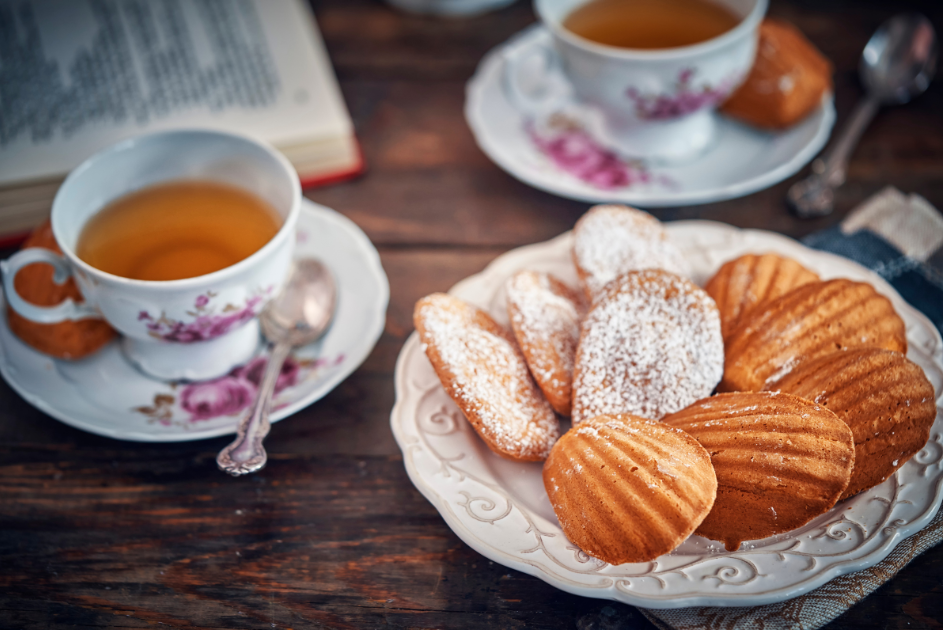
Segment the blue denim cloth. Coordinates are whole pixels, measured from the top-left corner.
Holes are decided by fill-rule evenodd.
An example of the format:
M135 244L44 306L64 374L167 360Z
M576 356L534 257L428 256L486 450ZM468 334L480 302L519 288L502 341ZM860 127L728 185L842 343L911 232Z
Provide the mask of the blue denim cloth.
M810 235L803 239L803 243L814 248L831 252L853 260L876 272L889 282L907 302L925 314L943 334L943 258L937 253L925 264L906 256L874 232L864 229L851 234L843 234L840 227L836 226Z

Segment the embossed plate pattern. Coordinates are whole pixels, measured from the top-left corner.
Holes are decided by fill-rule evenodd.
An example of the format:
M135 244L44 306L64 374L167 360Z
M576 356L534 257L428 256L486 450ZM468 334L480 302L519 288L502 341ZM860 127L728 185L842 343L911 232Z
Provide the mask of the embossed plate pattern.
M439 511L451 529L469 545L492 560L540 578L561 589L579 595L616 600L648 608L676 608L700 605L746 606L773 603L801 595L839 575L872 566L887 556L899 541L927 525L940 506L943 482L943 415L940 405L943 385L943 344L933 324L909 305L878 275L844 258L806 248L793 240L768 232L738 229L710 221L688 221L667 224L670 236L699 271L693 280L702 285L723 262L744 253L772 251L793 257L825 278L843 277L868 282L890 299L906 323L910 359L920 364L935 387L937 415L927 446L883 484L836 505L832 510L799 529L772 538L744 543L737 552L726 552L720 544L693 535L676 550L649 563L612 566L587 556L564 537L543 489L540 463L522 464L498 458L482 443L442 388L414 333L399 355L395 374L397 399L390 421L412 482ZM569 256L572 236L568 233L545 243L524 247L500 256L486 270L459 283L450 292L489 311L499 322L507 323L503 284L519 268L549 271L574 286L577 278Z

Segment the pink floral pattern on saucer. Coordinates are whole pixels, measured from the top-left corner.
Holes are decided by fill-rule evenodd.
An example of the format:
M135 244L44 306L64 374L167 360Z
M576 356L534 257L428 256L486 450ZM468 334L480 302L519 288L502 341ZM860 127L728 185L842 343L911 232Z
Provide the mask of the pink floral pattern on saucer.
M628 187L640 183L649 183L653 181L653 177L643 162L623 160L613 152L600 145L580 124L558 113L550 118L547 131L540 133L531 122L526 125L527 132L535 146L559 169L598 189L609 190Z
M189 424L226 416L234 416L247 409L254 401L269 358L261 355L244 365L238 366L222 377L213 380L180 384L171 384L171 392L162 392L155 395L151 404L134 407L132 410L145 416L149 420L168 426L174 423L174 418L185 417L183 422ZM312 360L289 356L283 365L275 386L275 395L307 379L315 377L322 368L332 368L340 365L344 360L344 354L330 359L320 358Z
M190 343L209 340L223 335L245 324L256 316L265 298L271 294L275 287L269 286L259 295L250 296L241 308L227 303L218 314L215 307L210 305L211 300L218 295L214 292L210 291L195 298L194 311L188 311L187 314L194 318L190 323L168 318L163 312L157 319L145 310L140 311L137 321L144 321L150 336L163 341L182 343Z
M696 68L686 68L679 73L675 94L642 95L637 88L629 87L626 91L627 97L634 103L637 117L644 120L669 120L691 114L705 107L720 103L732 90L737 82L735 77L726 78L716 87L705 84L698 88L693 85Z

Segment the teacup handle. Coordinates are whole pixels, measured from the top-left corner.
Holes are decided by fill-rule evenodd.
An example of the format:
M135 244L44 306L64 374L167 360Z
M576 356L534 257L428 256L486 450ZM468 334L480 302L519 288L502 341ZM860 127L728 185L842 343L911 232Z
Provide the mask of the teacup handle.
M537 116L550 113L571 98L573 87L563 76L560 59L551 42L540 42L539 47L523 46L512 47L504 52L503 85L506 96L516 108L526 114Z
M5 296L10 306L20 315L35 322L48 324L71 320L79 320L102 317L98 310L84 302L77 304L69 297L54 307L43 307L32 304L23 299L16 291L14 280L16 275L23 267L36 263L50 264L54 269L53 281L61 286L73 273L72 267L65 258L47 249L34 247L22 250L7 260L0 262L0 270L2 270Z

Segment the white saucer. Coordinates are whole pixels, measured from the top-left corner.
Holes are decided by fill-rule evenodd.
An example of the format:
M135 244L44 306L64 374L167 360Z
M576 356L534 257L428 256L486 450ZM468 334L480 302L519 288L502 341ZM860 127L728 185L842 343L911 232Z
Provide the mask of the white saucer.
M233 433L238 419L250 403L269 351L261 346L256 358L221 379L194 383L177 383L154 379L135 369L122 355L117 340L83 360L73 362L53 359L30 348L11 333L5 315L5 303L0 300L0 373L10 386L32 405L64 423L89 432L113 438L146 442L169 442L202 439ZM322 259L331 269L338 284L338 304L333 326L319 342L297 349L291 355L275 400L272 423L286 417L325 396L365 360L383 331L390 288L377 251L363 232L351 220L327 208L304 199L297 229L296 257L313 256Z
M722 544L693 535L674 551L647 563L610 565L592 558L573 545L563 534L544 489L540 463L513 462L491 452L446 393L413 332L398 357L395 374L396 400L390 422L411 481L440 513L448 526L465 542L492 561L535 576L565 591L587 597L611 599L646 608L677 608L691 606L756 606L782 601L806 593L837 576L873 566L889 555L899 542L929 524L943 501L943 340L929 319L907 303L882 277L852 261L827 252L812 250L789 238L762 230L743 230L711 221L674 221L665 225L668 235L696 271L691 279L702 286L723 262L748 252L774 252L793 258L825 279L843 277L868 283L889 299L905 323L909 358L922 367L934 388L938 411L927 445L885 482L844 501L802 527L764 540L746 542L736 552L727 552ZM571 257L572 232L549 241L515 249L495 259L485 270L454 285L450 293L488 311L500 324L508 323L504 287L508 278L522 268L549 272L574 287L578 281Z
M519 58L551 46L551 35L542 25L529 28L487 54L466 87L465 116L479 146L500 167L521 181L552 194L587 202L621 202L644 207L689 205L712 202L743 196L770 186L794 174L820 151L828 139L835 117L831 93L825 96L820 107L803 121L786 131L775 133L756 130L717 114L717 136L712 147L694 160L681 165L651 165L619 158L582 130L559 131L565 127L593 128L591 110L575 102L563 105L554 125L547 120L530 120L508 100L504 87L505 56L512 53ZM582 177L575 174L575 168L565 169L550 154L555 151L558 156L564 144L572 161L580 165Z

